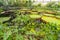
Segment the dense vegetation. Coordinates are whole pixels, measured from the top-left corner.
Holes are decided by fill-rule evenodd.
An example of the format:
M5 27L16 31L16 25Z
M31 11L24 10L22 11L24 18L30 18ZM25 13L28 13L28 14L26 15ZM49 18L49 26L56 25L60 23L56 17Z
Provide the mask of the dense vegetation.
M29 0L27 1L28 0L23 1L25 0L22 1L18 0L14 1L16 0L10 0L8 1L4 0L6 1L0 0L0 40L60 40L60 1L58 4L54 2L50 2L43 6L40 6L43 4L40 3L36 5L31 5L34 3Z

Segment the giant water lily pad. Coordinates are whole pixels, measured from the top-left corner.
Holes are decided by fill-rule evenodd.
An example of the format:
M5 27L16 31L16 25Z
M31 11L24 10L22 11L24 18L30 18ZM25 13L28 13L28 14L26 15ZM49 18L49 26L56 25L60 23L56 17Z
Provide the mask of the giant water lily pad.
M39 18L43 18L41 19L47 22L55 24L60 25L60 19L58 19L54 17L51 17L55 15L46 16L48 15L45 16L43 15L44 16L38 15L30 15L29 14L30 18L35 18L35 19Z
M0 22L1 22L9 20L10 17L0 17Z
M60 19L58 19L51 17L44 16L41 18L47 22L52 23L59 25L60 25Z
M42 16L40 15L29 15L31 19L32 18L40 18Z

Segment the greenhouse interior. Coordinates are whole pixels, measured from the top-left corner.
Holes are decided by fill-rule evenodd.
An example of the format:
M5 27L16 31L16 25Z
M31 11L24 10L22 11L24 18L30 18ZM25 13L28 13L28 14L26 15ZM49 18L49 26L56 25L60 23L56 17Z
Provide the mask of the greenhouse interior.
M60 40L60 0L0 0L0 40Z

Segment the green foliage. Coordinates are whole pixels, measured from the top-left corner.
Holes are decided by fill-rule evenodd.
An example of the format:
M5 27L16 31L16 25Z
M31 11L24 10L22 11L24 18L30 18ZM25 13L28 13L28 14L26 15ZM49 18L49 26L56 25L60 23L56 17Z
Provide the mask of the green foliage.
M3 8L0 8L0 14L3 10Z
M14 20L13 19L11 24L13 24L14 23L14 25L11 26L11 25L8 26L9 21L7 24L5 23L5 24L0 24L2 26L0 27L1 28L0 31L1 33L0 34L1 36L0 37L3 38L3 40L24 40L29 38L30 40L34 40L35 39L36 40L37 39L38 40L38 39L41 40L42 38L43 40L57 40L57 38L58 36L57 35L58 35L58 30L57 29L58 26L54 24L47 23L46 25L45 23L42 22L42 23L35 19L30 18L29 15L23 15L23 14L19 15L19 12L16 13L17 16L16 17ZM27 36L27 35L29 35ZM2 37L2 36L4 36ZM26 37L28 37L26 38ZM35 38L35 37L37 37ZM25 36L25 37L24 36ZM40 38L41 37L41 38Z
M40 16L42 16L40 14L35 14L34 16L33 13L32 14L27 14L27 11L21 12L21 10L16 10L14 11L15 14L13 16L16 15L16 18L10 21L8 21L10 19L10 17L0 17L0 40L58 40L60 36L59 35L60 35L60 25L56 25L57 24L49 23L47 22L47 23L44 22L40 20ZM49 3L49 4L47 4L46 6L43 7L43 6L41 6L41 4L39 4L35 6L34 5L32 6L32 2L30 0L28 2L31 2L29 4L28 3L26 3L27 1L26 0L25 1L24 0L21 3L20 0L17 1L17 0L15 1L15 0L10 0L8 1L8 4L6 4L6 2L5 3L3 3L4 6L6 6L7 9L7 6L14 6L15 7L19 6L20 7L24 8L25 6L26 8L32 7L32 8L37 9L39 11L43 10L42 14L45 10L49 10L49 11L53 9L53 11L56 11L56 9L55 8L59 8L57 7L58 5L53 2L53 3ZM34 17L32 18L30 17L30 15L33 15ZM3 11L3 9L0 9L0 12L2 12ZM3 24L4 21L7 21L6 23ZM49 8L52 8L52 9L49 9ZM38 15L40 15L39 17ZM1 4L2 5L2 4ZM57 6L56 5L57 5ZM26 6L27 6L27 7ZM28 10L28 9L27 9ZM33 9L32 10L33 10ZM59 14L59 13L58 13ZM37 16L36 16L37 15ZM55 15L54 15L55 16ZM58 15L57 15L58 16ZM59 19L60 20L60 19ZM48 21L48 20L47 20Z

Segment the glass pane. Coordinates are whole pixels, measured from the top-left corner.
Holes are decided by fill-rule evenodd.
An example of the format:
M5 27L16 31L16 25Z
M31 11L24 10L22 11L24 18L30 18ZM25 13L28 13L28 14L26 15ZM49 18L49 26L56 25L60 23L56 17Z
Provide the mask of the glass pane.
M59 1L57 0L50 0L53 1Z
M49 0L43 0L46 1L51 1Z

